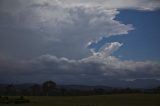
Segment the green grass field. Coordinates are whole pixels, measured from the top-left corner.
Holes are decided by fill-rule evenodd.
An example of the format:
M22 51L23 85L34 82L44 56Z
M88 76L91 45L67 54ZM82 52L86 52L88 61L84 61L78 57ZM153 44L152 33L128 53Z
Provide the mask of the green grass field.
M0 104L0 106L160 106L160 95L152 94L118 94L120 95L116 94L118 95L114 95L96 96L67 96L49 97L25 97L26 99L30 99L31 101L31 103L27 104Z

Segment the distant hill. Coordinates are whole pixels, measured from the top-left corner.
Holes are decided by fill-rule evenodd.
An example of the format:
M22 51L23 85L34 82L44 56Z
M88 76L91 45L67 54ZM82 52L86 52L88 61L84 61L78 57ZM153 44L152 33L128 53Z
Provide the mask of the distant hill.
M80 85L62 85L60 86L67 89L71 89L82 90L87 90L100 89L100 88L103 89L107 90L108 89L114 89L112 87L104 86L94 86Z
M85 90L91 90L97 88L97 89L99 88L106 89L121 88L125 88L129 87L132 88L147 89L154 88L160 86L160 80L150 79L137 79L132 81L116 80L107 80L105 84L103 85L80 85L76 84L68 85L59 85L59 87L62 87L66 89L70 89ZM14 84L15 87L19 89L26 89L32 86L35 83L25 83L23 84ZM0 88L3 88L7 86L9 84L0 84Z
M119 88L129 88L127 87L134 88L147 89L154 88L158 86L160 86L160 80L152 79L137 79L132 81L118 80L107 80L105 81L106 83L102 85L78 85L74 84L70 85L62 85L66 88L70 88L85 89L100 88L106 89Z

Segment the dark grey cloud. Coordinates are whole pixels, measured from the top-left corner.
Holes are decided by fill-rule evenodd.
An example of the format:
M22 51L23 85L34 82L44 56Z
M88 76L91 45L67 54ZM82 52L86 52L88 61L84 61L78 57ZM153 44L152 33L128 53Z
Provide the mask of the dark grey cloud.
M1 59L0 63L0 70L1 68L0 74L1 76L0 81L3 82L11 81L16 82L42 82L45 80L50 80L48 79L54 80L59 83L90 84L105 84L105 80L106 81L110 79L124 80L133 79L159 79L160 77L160 64L159 64L155 62L148 61L144 62L126 61L119 60L119 59L113 56L107 55L113 51L118 49L116 48L120 47L120 44L116 42L114 43L108 44L108 46L97 53L94 53L92 56L78 60L71 60L66 58L60 57L62 58L57 58L56 56L50 55L43 55L39 57L35 58L31 60L15 61L15 59L7 58ZM7 62L9 61L10 63Z
M123 45L123 44L116 42L107 44L98 52L96 52L87 48L89 44L98 40L103 37L117 36L130 33L128 32L135 29L130 24L126 25L114 19L119 12L118 9L132 9L148 11L158 9L160 6L159 0L119 0L118 3L114 0L51 0L0 0L0 82L23 82L42 81L52 79L62 83L64 82L73 83L79 82L80 83L92 83L96 84L105 83L106 79L110 78L115 79L155 78L159 79L160 75L159 71L160 65L157 63L149 61L145 62L127 61L123 61L111 55Z

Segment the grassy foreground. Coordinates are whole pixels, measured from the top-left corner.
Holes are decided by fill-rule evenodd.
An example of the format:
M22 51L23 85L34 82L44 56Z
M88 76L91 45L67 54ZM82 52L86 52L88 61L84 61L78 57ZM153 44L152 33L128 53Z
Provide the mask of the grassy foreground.
M49 97L26 97L26 98L31 100L31 103L27 104L0 104L0 106L34 106L160 106L160 95L156 94L118 94L120 95L116 94L114 95L96 96L67 96Z

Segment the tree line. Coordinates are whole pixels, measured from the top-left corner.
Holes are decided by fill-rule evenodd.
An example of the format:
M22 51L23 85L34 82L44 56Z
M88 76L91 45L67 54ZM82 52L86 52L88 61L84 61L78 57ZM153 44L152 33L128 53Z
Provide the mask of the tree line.
M108 89L98 88L94 88L89 90L73 89L67 89L63 87L58 86L54 81L47 81L42 84L34 84L27 88L19 89L14 86L16 85L11 84L4 86L6 87L0 88L0 95L3 96L21 96L19 95L26 96L68 96L68 95L72 96L77 95L75 96L82 95L101 95L112 94L129 93L160 93L160 86L152 89L139 89L123 88L114 88Z

